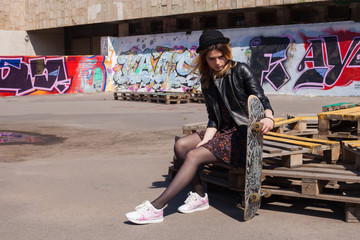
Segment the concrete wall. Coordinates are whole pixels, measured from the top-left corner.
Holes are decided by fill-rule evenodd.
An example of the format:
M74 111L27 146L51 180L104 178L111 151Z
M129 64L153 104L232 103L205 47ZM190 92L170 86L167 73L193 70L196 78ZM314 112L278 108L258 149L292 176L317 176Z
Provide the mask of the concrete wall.
M3 55L35 55L35 51L33 46L28 35L27 35L26 31L16 30L11 31L9 30L0 30L0 54Z
M328 96L360 96L360 24L352 22L339 22L337 23L309 24L221 30L224 34L230 37L235 60L250 64L267 93L280 94ZM115 38L103 38L102 51L109 56L111 67L108 71L108 80L116 89L138 91L183 91L189 88L199 88L199 80L189 74L190 70L189 66L195 57L195 52L201 32L194 32L190 34L178 33Z
M26 0L26 30L33 30L87 24L146 18L155 17L159 17L182 14L223 10L274 6L281 5L315 2L328 2L317 0L225 0L138 0L78 0L74 1L68 0Z
M25 1L27 0L1 0L0 17L0 30L25 30L25 11Z

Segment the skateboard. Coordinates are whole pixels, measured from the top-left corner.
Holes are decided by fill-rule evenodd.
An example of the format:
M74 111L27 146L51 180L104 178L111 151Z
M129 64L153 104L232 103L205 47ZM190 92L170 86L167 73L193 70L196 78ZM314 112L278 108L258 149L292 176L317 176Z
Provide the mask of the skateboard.
M259 121L265 117L263 105L257 97L251 94L248 99L248 108L249 116L247 132L247 146L245 176L244 203L245 203L244 212L244 219L245 221L249 220L253 218L260 207L261 203L261 197L270 197L270 192L267 190L262 190L261 187L262 165L263 143L263 134L261 133L262 125Z

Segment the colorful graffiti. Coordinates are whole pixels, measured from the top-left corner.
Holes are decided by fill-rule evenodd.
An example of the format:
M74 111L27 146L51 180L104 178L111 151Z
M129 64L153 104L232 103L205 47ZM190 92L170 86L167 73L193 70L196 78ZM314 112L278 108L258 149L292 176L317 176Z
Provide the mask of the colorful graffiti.
M359 96L360 82L360 26L352 22L341 22L337 23L309 24L290 26L277 26L247 29L225 29L220 31L230 38L235 60L248 63L253 69L256 76L259 80L267 93L305 95L316 95ZM189 88L199 88L199 79L190 73L191 70L189 66L196 56L195 51L201 32L192 32L190 36L183 33L151 35L118 38L110 37L106 43L108 50L108 56L113 59L112 67L108 69L109 78L115 89L137 91L184 91Z
M290 37L256 37L250 41L250 53L251 53L249 65L252 67L256 76L260 80L262 84L266 81L276 90L280 89L284 85L291 79L284 65L287 59L287 53L291 43L294 40Z
M136 47L131 48L129 51L123 52L117 57L117 64L113 67L114 75L113 80L119 89L129 89L133 91L143 88L148 92L152 90L162 91L181 88L184 92L188 88L192 88L198 86L199 82L197 78L189 74L191 70L190 65L193 60L196 56L195 52L196 48L195 45L189 49L182 46L176 46L172 48L158 47L154 49L145 49L143 52Z
M317 38L311 38L304 36L305 47L306 51L297 68L301 75L296 81L294 87L294 91L303 88L316 88L326 90L339 86L347 86L356 81L360 81L360 54L359 50L360 42L360 33L354 33L349 31L345 32L333 32L329 31L329 36L320 36Z
M41 56L23 56L21 57L0 57L0 96L19 96L33 94L53 94L76 93L101 92L105 90L106 86L106 80L107 74L104 62L105 56L67 56L63 57Z
M303 89L311 89L328 90L335 87L344 87L349 85L355 81L360 81L360 54L359 50L360 42L360 33L346 32L329 32L330 36L307 37L303 34L301 34L304 41L305 51L295 70L300 74L298 78L294 79L293 92ZM250 44L251 52L251 58L250 63L254 70L257 76L262 82L267 81L277 91L291 79L285 67L288 57L289 49L294 43L292 37L288 37L258 37L253 39Z

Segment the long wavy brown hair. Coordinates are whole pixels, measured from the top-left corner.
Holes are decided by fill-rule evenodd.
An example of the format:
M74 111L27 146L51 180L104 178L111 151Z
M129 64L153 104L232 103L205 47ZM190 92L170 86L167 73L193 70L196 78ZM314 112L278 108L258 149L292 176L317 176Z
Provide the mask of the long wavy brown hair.
M212 80L216 77L220 77L224 75L230 67L231 68L235 66L236 65L232 66L231 61L233 57L231 47L227 44L215 44L217 45L212 45L206 48L199 52L199 54L194 60L191 64L193 68L191 72L192 74L199 75L200 77L200 81L202 89L203 88L207 88ZM223 53L223 54L227 61L223 69L219 72L214 72L209 66L206 61L206 57L208 53L213 50L217 50Z

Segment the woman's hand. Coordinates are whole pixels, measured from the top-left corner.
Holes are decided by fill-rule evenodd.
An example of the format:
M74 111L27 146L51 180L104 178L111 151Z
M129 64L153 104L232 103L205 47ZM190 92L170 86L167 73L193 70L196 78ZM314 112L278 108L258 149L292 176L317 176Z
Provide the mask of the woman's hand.
M263 127L261 131L262 134L266 134L267 132L272 130L274 127L275 123L273 119L273 114L272 110L268 109L267 108L264 112L265 114L265 118L264 118L260 121L263 125Z
M266 117L259 121L263 124L263 127L261 131L262 134L266 134L267 132L272 130L273 129L275 124L273 119L269 117Z
M207 143L209 140L203 140L197 144L196 148L197 148Z
M205 144L214 137L214 136L217 131L217 129L212 127L208 127L205 132L203 140L198 143L196 147L196 148L201 146Z

